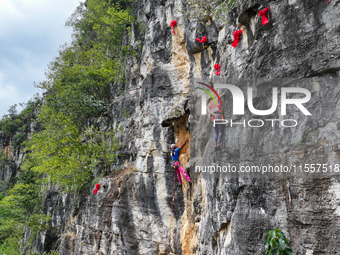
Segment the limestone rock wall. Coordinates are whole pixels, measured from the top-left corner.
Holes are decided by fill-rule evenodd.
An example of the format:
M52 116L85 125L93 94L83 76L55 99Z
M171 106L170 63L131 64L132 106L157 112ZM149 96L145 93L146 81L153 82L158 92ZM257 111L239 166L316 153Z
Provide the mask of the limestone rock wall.
M136 3L135 14L142 26L133 26L129 42L136 47L142 45L140 54L127 62L127 76L129 81L125 88L126 94L118 96L112 102L112 124L120 123L124 129L120 136L122 160L119 171L98 181L102 187L95 196L90 189L79 197L63 196L51 192L46 199L46 207L53 219L52 223L56 233L43 233L36 243L37 250L41 252L57 245L61 255L78 254L191 254L261 254L264 248L264 239L267 231L277 227L283 230L291 242L296 254L339 254L337 237L340 233L340 185L338 176L326 178L250 178L246 176L220 176L194 173L195 166L207 164L223 164L227 162L236 164L275 163L323 163L336 164L340 162L339 104L340 36L340 0L322 1L296 0L271 1L240 0L229 16L229 23L225 24L211 18L204 21L189 20L182 14L190 13L183 0L143 0ZM213 130L209 116L201 116L198 109L200 101L194 79L204 79L211 83L216 80L213 67L215 63L221 64L221 75L235 80L254 78L319 78L310 88L312 98L308 108L314 113L311 117L302 118L298 111L293 114L303 122L295 130L266 127L257 130L239 127L225 129L222 149L214 151L212 138ZM189 141L183 149L180 160L191 172L192 182L179 185L171 165L169 145L173 143L181 144L187 137ZM232 34L236 29L237 22L242 23L243 35L237 48L231 48ZM256 11L270 5L270 24L262 26ZM271 93L271 86L260 84L257 88L255 98L259 101ZM197 43L195 38L205 35L209 41L204 45ZM173 20L177 20L176 34L172 34L169 24ZM174 192L175 198L173 208L171 203ZM232 99L228 94L227 101Z

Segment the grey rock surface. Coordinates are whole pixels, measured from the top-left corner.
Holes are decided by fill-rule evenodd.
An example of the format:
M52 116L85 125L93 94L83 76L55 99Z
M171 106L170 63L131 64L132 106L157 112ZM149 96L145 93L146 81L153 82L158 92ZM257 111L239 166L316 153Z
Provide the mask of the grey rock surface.
M112 124L121 124L125 131L120 136L122 160L119 167L123 169L103 178L99 182L102 187L97 195L93 195L91 188L81 196L61 195L52 191L45 198L46 210L52 218L53 231L42 234L36 241L36 250L42 252L57 247L61 255L80 254L92 255L101 254L207 254L225 254L232 255L259 254L263 252L266 232L274 228L281 228L292 244L295 255L340 254L337 238L340 236L340 184L338 174L313 178L307 175L290 177L254 178L244 175L239 176L200 174L194 172L196 166L219 164L251 165L260 164L308 164L315 163L333 165L340 163L340 87L339 81L340 59L340 1L321 1L297 0L271 1L241 0L228 16L229 24L213 20L189 22L183 15L184 6L181 0L145 0L136 2L135 11L138 21L146 23L147 29L144 34L134 25L130 42L133 46L143 41L143 47L140 56L129 59L127 71L128 83L125 91L131 91L112 100ZM258 129L238 127L224 129L223 147L215 151L212 137L214 132L209 116L200 115L200 98L196 88L195 79L203 79L211 83L219 82L214 73L214 63L221 64L221 76L230 77L244 92L247 84L239 82L243 79L256 79L254 84L254 104L261 109L269 109L272 84L261 82L260 78L274 79L309 78L304 86L312 92L312 98L307 106L313 116L304 117L299 110L290 108L291 117L299 120L299 125L295 129L266 126ZM179 185L171 165L169 145L173 143L181 144L188 137L191 142L183 148L180 161L190 171L192 182ZM231 47L232 36L238 22L242 25L243 35L236 49ZM270 24L262 25L257 13L266 6L270 7ZM227 94L224 105L226 117L231 118L230 106L231 95ZM202 46L194 38L207 36L209 42ZM177 20L176 34L171 34L170 20ZM270 117L280 119L276 112ZM175 191L174 205L172 210L172 197ZM244 118L251 119L251 115L247 112Z

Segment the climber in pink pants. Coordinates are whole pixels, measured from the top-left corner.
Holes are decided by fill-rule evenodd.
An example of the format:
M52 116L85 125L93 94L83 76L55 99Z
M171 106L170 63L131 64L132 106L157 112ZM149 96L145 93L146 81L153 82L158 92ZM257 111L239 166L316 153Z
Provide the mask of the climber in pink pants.
M172 160L174 160L175 161L172 166L175 170L177 174L178 179L180 184L182 184L182 181L180 173L180 171L189 183L191 180L189 176L187 174L183 168L180 164L179 159L179 152L180 150L185 144L188 140L187 138L186 141L179 147L178 147L174 144L171 145L171 154Z
M174 167L177 174L178 179L180 184L182 184L182 181L180 173L181 172L185 178L186 178L189 183L191 180L190 178L180 164L179 161L177 161L173 164L173 168Z

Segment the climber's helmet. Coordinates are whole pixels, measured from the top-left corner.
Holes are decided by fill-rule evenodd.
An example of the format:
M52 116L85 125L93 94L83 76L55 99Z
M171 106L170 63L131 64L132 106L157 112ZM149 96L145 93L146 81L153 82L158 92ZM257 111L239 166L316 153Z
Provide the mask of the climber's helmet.
M170 147L171 150L174 150L176 148L176 144L172 144Z

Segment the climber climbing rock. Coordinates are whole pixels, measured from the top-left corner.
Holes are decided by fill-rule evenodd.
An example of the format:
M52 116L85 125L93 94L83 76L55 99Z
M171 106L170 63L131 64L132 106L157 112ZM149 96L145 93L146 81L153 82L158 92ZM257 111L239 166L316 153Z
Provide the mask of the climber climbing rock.
M266 7L266 8L260 11L259 12L259 16L262 17L262 24L265 25L268 23L269 23L268 16L269 7Z
M175 32L174 28L177 24L177 22L178 21L174 20L172 21L171 21L170 25L172 28L172 33L175 34Z
M214 67L216 71L216 73L215 73L217 76L220 75L221 71L221 67L220 64L215 64Z
M239 42L240 38L242 34L242 30L236 30L233 34L234 40L232 44L232 47L236 48Z
M93 192L94 194L98 194L97 193L100 188L100 184L96 184L96 187L94 191Z
M209 113L212 117L212 121L214 124L214 120L217 119L223 119L223 117L222 108L220 103L215 101L210 97L208 100L208 111ZM221 146L221 141L222 141L224 125L222 124L216 124L215 122L214 131L214 147L216 148ZM225 94L225 92L224 91L221 95L222 98Z
M197 41L200 43L206 43L207 41L207 37L203 36L202 39L198 38L196 38L196 42Z
M182 184L182 181L180 173L184 174L183 175L189 183L191 181L190 177L187 174L181 165L180 166L179 157L180 149L185 145L188 140L187 138L184 143L181 146L177 147L176 144L172 144L170 148L171 150L171 155L172 159L174 162L172 166L175 170L177 174L178 179L180 184Z

